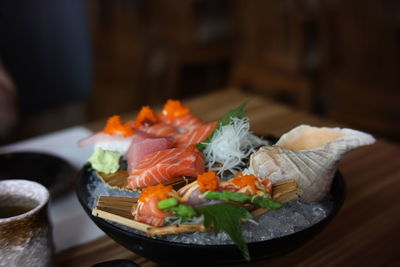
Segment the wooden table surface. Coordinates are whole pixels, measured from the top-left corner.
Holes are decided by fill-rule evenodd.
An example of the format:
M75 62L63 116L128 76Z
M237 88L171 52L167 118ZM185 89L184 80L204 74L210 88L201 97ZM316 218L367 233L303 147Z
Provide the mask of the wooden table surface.
M346 181L347 189L345 204L330 224L316 237L300 248L286 255L260 262L249 264L249 266L349 266L400 266L400 200L400 146L378 138L376 144L360 148L349 153L342 159L339 168ZM246 110L246 114L250 117L252 130L258 134L270 134L279 136L300 124L306 124L318 126L342 126L292 109L260 97L250 96L251 100ZM106 236L92 242L60 252L56 256L57 266L89 266L104 261L114 259L130 259L143 266L159 266L159 265L127 250ZM250 98L248 94L231 89L232 90L221 91L184 101L192 110L192 112L207 121L217 120L228 110L237 106L244 100ZM99 123L90 125L93 130L101 127Z

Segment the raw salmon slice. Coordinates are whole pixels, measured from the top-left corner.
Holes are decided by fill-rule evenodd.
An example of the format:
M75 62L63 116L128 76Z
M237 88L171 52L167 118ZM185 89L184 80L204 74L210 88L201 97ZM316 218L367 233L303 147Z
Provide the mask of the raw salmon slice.
M165 115L161 113L157 116L162 122L182 130L186 130L197 127L202 126L203 122L201 119L194 115L190 113L185 115L181 117L175 117L171 120Z
M189 146L177 148L173 148L151 153L145 156L140 163L129 175L127 188L132 189L142 188L150 185L154 185L168 181L183 176L196 177L199 173L203 173L205 168L205 163L203 155L196 147L195 145L189 145Z
M130 146L126 155L127 162L128 164L127 168L129 173L137 166L146 155L158 151L167 149L172 148L173 142L173 137L155 137L149 136L137 135L133 137L133 138Z
M179 133L178 129L177 129L173 126L169 125L165 123L156 123L156 124L149 126L143 126L139 128L142 131L149 134L159 137L170 136Z
M196 127L197 128L190 129L175 136L174 139L174 146L179 147L181 147L193 144L197 144L205 140L212 132L216 126L218 122L212 122L210 123L205 123L200 126Z
M172 214L172 212L168 212L158 209L158 200L156 196L154 196L146 202L138 202L138 206L133 209L132 212L135 220L141 222L151 225L156 226L163 226L165 218L170 215Z

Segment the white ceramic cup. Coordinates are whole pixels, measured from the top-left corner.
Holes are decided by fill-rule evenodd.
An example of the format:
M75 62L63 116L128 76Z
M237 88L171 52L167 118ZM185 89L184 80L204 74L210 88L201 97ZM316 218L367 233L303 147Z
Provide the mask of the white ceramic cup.
M38 183L26 180L2 180L0 183L0 266L52 266L54 250L51 227L48 216L48 210L49 192L45 187Z

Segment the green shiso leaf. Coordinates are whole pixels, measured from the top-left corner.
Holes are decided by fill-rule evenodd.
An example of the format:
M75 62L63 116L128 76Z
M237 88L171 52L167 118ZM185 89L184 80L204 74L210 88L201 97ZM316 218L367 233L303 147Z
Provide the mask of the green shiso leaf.
M197 208L200 213L204 215L204 226L207 227L213 226L215 233L222 231L226 232L237 246L242 253L244 257L247 261L250 261L250 256L248 248L242 234L241 223L242 220L252 219L252 215L244 208L239 206L234 205L225 203L219 204L199 207Z
M205 149L218 129L220 129L222 126L227 125L231 122L231 118L242 118L246 117L244 109L247 104L248 104L249 100L246 100L241 104L237 107L227 112L219 121L217 125L213 131L207 138L207 139L197 145L197 147L201 152Z

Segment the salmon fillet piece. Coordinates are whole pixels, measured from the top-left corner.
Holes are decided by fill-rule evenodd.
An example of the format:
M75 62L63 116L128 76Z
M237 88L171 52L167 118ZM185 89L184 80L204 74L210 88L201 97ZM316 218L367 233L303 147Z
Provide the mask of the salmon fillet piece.
M141 222L158 227L164 225L164 221L166 217L172 214L172 212L161 211L158 207L158 200L156 196L154 196L146 202L143 202L139 201L137 207L135 207L132 211L132 216L133 214L135 220Z
M174 146L177 147L181 147L193 144L197 144L205 140L212 132L215 128L217 124L217 122L211 122L209 123L205 123L198 127L191 129L190 129L175 136L174 137Z
M169 136L163 137L144 136L136 135L132 140L131 144L126 155L127 162L128 164L127 169L130 173L141 161L146 155L158 151L168 149L173 147L173 138Z
M182 176L187 176L194 177L205 171L205 161L202 153L197 149L195 145L191 145L183 147L167 149L147 154L129 175L127 189L136 189L169 181Z
M173 126L169 125L165 123L156 123L156 124L149 126L143 126L139 128L142 131L148 134L150 134L154 136L161 137L170 136L179 133L178 129L177 129Z
M199 118L191 113L187 114L182 117L176 117L171 120L168 117L161 113L161 114L158 115L158 117L162 122L172 126L176 128L186 130L200 126L203 124L203 121Z

